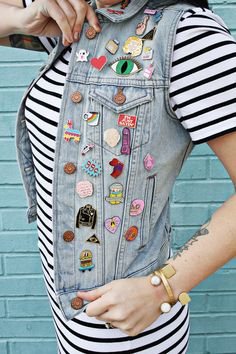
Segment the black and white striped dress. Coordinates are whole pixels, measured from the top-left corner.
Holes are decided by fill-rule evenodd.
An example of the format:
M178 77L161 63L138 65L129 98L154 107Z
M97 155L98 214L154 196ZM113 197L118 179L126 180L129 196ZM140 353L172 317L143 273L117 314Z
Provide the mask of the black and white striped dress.
M29 93L26 101L25 114L31 143L36 174L38 244L40 252L45 283L50 302L53 318L58 347L58 353L65 354L72 354L85 353L89 354L108 353L178 354L187 352L189 337L189 306L182 306L178 301L169 314L163 314L151 325L136 337L129 337L118 329L105 329L103 322L87 316L85 311L69 321L65 321L56 302L54 289L52 219L52 184L55 144L62 95L72 47L68 47L50 69L37 82ZM220 17L214 14L211 10L195 7L186 12L179 23L173 57L171 78L170 97L170 103L184 127L188 130L194 143L198 144L212 138L236 129L235 83L236 57L236 44L228 29ZM39 37L47 52L51 51L56 44L55 39ZM28 0L24 5L29 5L33 0Z

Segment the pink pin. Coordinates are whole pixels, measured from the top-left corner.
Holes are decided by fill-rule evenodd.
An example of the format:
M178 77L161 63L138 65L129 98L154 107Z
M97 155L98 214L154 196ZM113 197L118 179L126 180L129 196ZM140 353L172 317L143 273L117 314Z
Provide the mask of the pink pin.
M152 169L155 163L155 161L151 154L149 152L145 157L143 161L144 161L144 166L147 171L153 170Z
M106 219L105 222L105 226L108 231L114 234L117 230L119 226L121 220L118 216L114 216L114 217Z
M140 199L135 199L134 201L133 199L130 209L130 215L132 216L136 216L142 213L142 212L144 208L144 201Z

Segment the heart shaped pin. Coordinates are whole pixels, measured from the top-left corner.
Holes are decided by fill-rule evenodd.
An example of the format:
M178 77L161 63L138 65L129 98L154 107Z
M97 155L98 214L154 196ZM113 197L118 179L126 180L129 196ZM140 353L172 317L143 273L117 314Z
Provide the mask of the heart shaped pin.
M93 67L99 70L99 71L103 69L103 68L107 62L107 57L105 56L101 56L97 58L95 57L91 58L90 62Z
M105 222L105 226L108 231L114 234L117 230L119 226L121 220L118 216L114 216L114 217L106 219Z

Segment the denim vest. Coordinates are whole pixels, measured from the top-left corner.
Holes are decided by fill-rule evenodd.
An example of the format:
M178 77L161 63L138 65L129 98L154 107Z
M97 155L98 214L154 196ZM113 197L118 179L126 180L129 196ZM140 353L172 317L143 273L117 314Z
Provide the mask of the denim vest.
M123 46L128 45L127 38L135 35L137 24L143 21L145 8L151 9L151 3L146 0L134 0L123 11L118 4L111 9L96 9L103 32L88 40L87 35L93 37L93 33L86 34L89 25L85 22L80 41L72 44L72 51L63 96L56 142L53 184L53 232L55 287L57 298L64 317L68 320L85 309L87 302L79 306L73 304L77 290L89 290L103 285L115 279L147 275L167 261L171 242L171 227L169 219L169 198L174 182L193 147L189 134L184 129L170 106L168 94L170 82L170 72L176 29L183 13L192 6L185 4L172 5L161 9L162 15L160 20L158 13L150 15L146 29L141 37L143 46L153 48L153 73L148 78L151 60L142 60L141 55L133 58L133 62L119 63L120 57L124 57ZM24 104L27 93L42 74L50 68L64 48L60 39L57 45L48 57L46 63L26 91L19 106L16 128L16 139L17 157L28 201L28 223L36 220L36 198L34 165L24 113ZM119 48L115 55L110 53L105 49L109 40L114 40L111 44L110 50L115 52L119 43ZM152 41L144 38L146 33L149 39L155 25L157 30ZM105 55L109 61L104 65L99 57ZM82 151L88 143L94 148ZM87 59L83 55L87 52L91 53ZM96 56L92 65L89 60ZM135 50L141 50L138 44Z

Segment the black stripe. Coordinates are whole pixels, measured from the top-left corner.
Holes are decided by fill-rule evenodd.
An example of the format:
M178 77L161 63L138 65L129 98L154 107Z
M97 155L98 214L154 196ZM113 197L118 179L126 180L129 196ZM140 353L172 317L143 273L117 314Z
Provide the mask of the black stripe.
M47 260L41 249L39 247L39 251L41 255L41 264L45 272L48 276L53 284L54 282L54 281L52 277L50 275L48 270L45 266L42 260L42 258L44 258L47 264ZM46 279L45 273L44 276ZM53 288L52 289L53 291Z
M186 40L181 42L178 44L174 46L174 51L175 51L183 47L193 43L203 38L210 36L214 34L213 32L205 32L201 34Z
M58 74L62 76L66 76L66 73L62 71L55 67L55 65L53 65L51 66L51 70L52 70Z
M52 209L52 205L45 200L39 192L37 189L36 192L38 196L42 201L45 205L46 205L51 209Z
M44 156L46 158L51 161L53 161L53 158L48 155L41 150L31 141L31 144L33 148L37 151L39 151L37 152L41 154L40 155Z
M25 0L22 0L22 2L25 9L27 6Z
M45 217L46 218L51 221L52 221L52 217L48 215L45 211L40 205L38 202L37 206L39 210L40 208L40 210Z
M46 52L48 53L46 54L50 54L50 52L45 45L43 41L43 39L40 39L38 36L38 39Z
M70 64L68 63L70 62L63 57L65 56L63 56L60 58L61 62L62 62L66 65Z
M205 138L196 140L194 141L192 141L195 145L203 143L208 142L208 141L213 139L224 135L232 132L236 131L236 127L234 127L229 129L228 129L215 134L209 136Z
M25 117L28 122L33 126L35 127L35 129L39 131L42 135L47 137L48 138L52 140L55 140L56 138L56 137L43 130L31 120L29 118Z
M52 229L45 223L39 215L37 215L37 217L41 223L45 228L46 229L51 233L52 233ZM52 254L51 252L51 256L54 256Z
M215 75L211 76L209 76L205 79L198 81L197 81L190 85L182 87L179 89L170 93L170 97L173 97L178 95L181 93L192 89L208 83L209 82L220 79L222 77L224 77L231 74L235 72L235 68L233 68L228 70L227 70ZM236 57L236 53L232 53L234 54L232 55ZM177 76L174 77L177 78ZM175 80L177 80L176 78Z
M179 104L173 108L174 110L185 107L196 102L200 101L213 96L220 94L220 93L228 91L233 89L236 88L236 84L234 83L226 86L224 86L213 91L210 91L199 96L196 96L191 99L185 101Z
M54 96L61 99L62 97L62 95L58 93L44 89L41 87L36 83L34 86L35 90L36 88L37 90L47 94L47 95Z
M48 37L47 38L48 41L52 47L53 48L57 45L53 42L52 38Z
M44 192L50 196L52 196L52 193L48 191L45 187L43 187L41 183L38 181L37 176L35 176L36 181L37 183Z
M216 23L218 23L217 21L209 16L208 16L205 14L195 14L193 15L188 16L192 18L193 18L197 17L195 18L202 18L211 20ZM227 33L229 33L229 31L226 27L221 24L218 25L223 28L224 28ZM202 26L204 26L203 24Z
M234 98L227 101L221 102L211 106L195 112L191 114L184 116L179 119L181 122L184 121L185 121L198 116L212 111L213 113L211 114L215 114L214 113L213 111L219 108L221 108L228 105L232 104L236 102L236 98Z
M57 107L48 103L45 102L36 98L30 94L28 95L28 99L30 99L36 103L42 106L54 111L59 113L60 111L59 107Z
M202 31L203 27L205 30L212 31L214 30L215 33L217 33L221 32L226 33L226 31L222 28L216 27L218 26L200 25L188 25L190 26L185 26L181 28L179 28L177 29L176 34L179 33L193 29L198 28L200 28ZM228 31L227 32L228 34Z
M200 130L209 126L212 126L219 123L220 122L225 121L230 119L235 118L236 114L236 112L231 113L223 117L216 118L215 117L213 121L210 121L203 124L198 125L194 127L190 128L187 129L188 132L192 132Z
M52 245L52 242L41 228L42 227L38 226L38 229L40 232L48 242L49 243ZM50 256L53 257L53 253L51 251L50 252L48 248L43 241L41 237L39 238L41 243L43 244L47 251ZM50 268L54 269L53 268L53 267L50 263Z
M54 80L46 76L46 74L45 72L42 76L46 81L54 85L60 86L64 86L64 83L61 83Z
M37 140L39 144L40 144L53 153L55 152L55 150L44 143L39 139L39 137L34 134L29 128L28 126L27 128L28 132Z
M41 120L50 125L57 127L58 123L40 114L33 109L29 107L28 108L27 101L25 107L27 112L28 111L37 117ZM28 119L30 119L29 117Z
M198 56L206 53L209 52L214 49L227 45L232 44L236 45L236 43L232 41L228 40L229 41L224 40L226 41L219 42L209 46L205 47L200 50L196 51L195 52L181 58L177 60L172 62L172 66L178 65L187 61Z
M52 172L53 170L53 168L52 168L47 165L46 165L36 157L34 153L32 153L32 154L34 158L38 163L39 164L43 167L48 171Z
M41 177L41 178L51 184L52 184L52 179L49 178L44 175L39 169L36 165L34 167L37 172Z
M64 334L58 326L56 323L56 326L61 335L68 344L69 345L77 350L79 350L83 353L90 354L98 354L102 352L96 352L84 349L84 348L79 347L70 341ZM118 342L125 341L134 340L139 336L128 336L127 334L127 337L119 338L102 338L98 337L96 338L96 342L103 342L107 343L114 342ZM53 310L54 314L63 325L68 331L76 336L88 341L95 342L94 337L89 337L78 333L74 331L70 328L64 323L62 321L56 313L54 309ZM120 354L122 353L127 354L136 353L136 352L144 349L144 348L149 346L149 344L138 348L132 349L119 351L115 351L109 352L115 354ZM180 329L186 321L188 317L188 311L187 314L184 319L171 333L175 334L176 333L176 329ZM170 335L168 334L160 339L160 338L154 343L159 344L164 341L163 338L170 337Z

